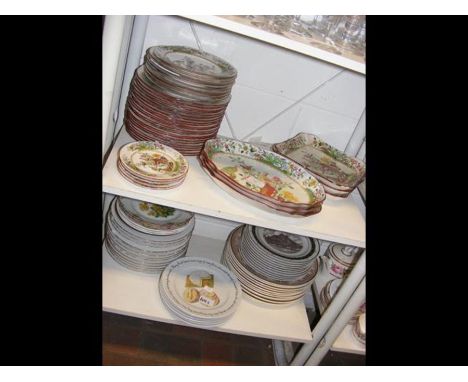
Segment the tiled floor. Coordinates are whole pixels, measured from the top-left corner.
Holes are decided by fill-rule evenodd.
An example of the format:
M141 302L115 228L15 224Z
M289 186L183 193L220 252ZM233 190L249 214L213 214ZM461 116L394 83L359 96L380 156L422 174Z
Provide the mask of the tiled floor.
M194 365L258 366L275 366L272 341L268 339L230 334L145 320L109 313L103 313L103 365L153 365L158 366L169 365L173 366ZM320 364L325 366L344 365L365 365L365 357L349 354L330 351ZM300 344L293 344L295 349Z
M271 366L275 364L271 340L211 331L139 319L108 313L103 313L103 365L216 365Z

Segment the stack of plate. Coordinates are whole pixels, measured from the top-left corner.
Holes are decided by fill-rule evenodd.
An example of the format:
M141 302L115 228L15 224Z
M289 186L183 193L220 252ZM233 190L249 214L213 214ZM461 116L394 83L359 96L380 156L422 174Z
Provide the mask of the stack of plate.
M218 138L207 141L204 148L199 157L203 168L207 171L220 187L233 194L237 199L241 197L247 202L275 213L290 216L308 216L321 212L322 204L325 199L325 193L323 188L312 174L296 163L280 155L257 146L232 139Z
M363 345L367 344L366 343L366 313L362 313L354 323L352 332L354 337L357 341Z
M179 46L155 46L148 49L145 56L144 64L136 70L130 87L126 105L124 121L128 132L135 140L157 140L176 149L185 155L198 155L205 141L216 136L231 96L231 90L237 75L237 70L227 62L211 54L187 47Z
M106 235L105 242L110 256L122 266L134 271L152 274L162 271L167 265L176 259L185 256L195 223L193 214L149 203L117 198L110 205L106 223Z
M283 142L272 145L272 150L293 160L306 168L313 173L328 194L339 197L346 197L365 179L365 163L354 157L349 156L343 152L325 142L315 135L306 133L299 133L294 137Z
M320 293L319 297L322 304L324 308L328 307L328 306L332 300L338 289L341 284L342 280L338 279L331 279L325 284Z
M211 327L220 325L229 320L236 311L241 301L242 289L235 275L224 266L208 259L195 257L186 257L174 261L167 266L161 274L159 281L159 291L162 302L171 313L187 324L202 327Z
M318 265L317 256L319 251L318 242L314 240L307 243L307 238L302 239L296 235L286 234L255 227L239 226L229 236L224 249L222 262L235 273L241 284L244 293L257 301L278 306L286 306L302 299L306 291L312 283L318 271ZM252 232L262 237L261 241L252 242ZM295 258L297 253L301 253L300 257ZM300 264L295 264L295 260L299 260ZM283 241L283 235L288 238Z
M187 174L189 166L187 161L182 154L171 148L156 142L142 141L128 143L120 148L118 161L117 165L119 173L127 180L136 185L153 189L171 189L177 187L183 183Z

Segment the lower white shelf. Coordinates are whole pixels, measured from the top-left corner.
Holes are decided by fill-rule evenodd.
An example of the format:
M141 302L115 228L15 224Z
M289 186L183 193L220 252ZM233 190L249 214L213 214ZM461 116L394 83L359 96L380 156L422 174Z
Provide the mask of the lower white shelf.
M103 293L102 298L104 311L146 319L187 326L189 325L172 316L163 305L159 297L158 284L158 275L147 275L131 271L117 264L109 255L103 244L103 268L102 283ZM312 340L310 326L303 300L285 308L270 308L258 305L244 297L235 315L228 321L222 325L211 330L251 336L306 343ZM224 241L197 235L193 235L188 248L187 256L203 256L216 261L220 260L224 246Z
M330 350L350 353L364 355L366 354L366 350L365 346L358 342L354 337L352 333L353 328L351 324L347 324L340 335L337 337ZM320 296L320 292L324 286L332 277L324 268L322 260L319 273L315 279L313 285L313 290L315 299L319 308L320 314L323 314L325 307L323 306L319 297Z

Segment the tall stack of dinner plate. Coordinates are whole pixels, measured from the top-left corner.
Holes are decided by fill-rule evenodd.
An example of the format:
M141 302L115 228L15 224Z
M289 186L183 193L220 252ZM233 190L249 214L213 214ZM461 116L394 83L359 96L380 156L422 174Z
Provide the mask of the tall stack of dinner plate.
M105 243L110 256L118 263L124 267L134 271L152 274L160 272L171 262L181 257L185 256L195 223L193 214L172 208L131 199L118 197L110 205L106 223L106 234Z
M231 90L237 75L236 69L222 59L206 52L183 46L152 46L146 52L144 64L137 69L132 80L127 100L124 121L128 133L136 140L156 140L175 149L185 155L198 155L205 141L216 136L231 96Z
M319 244L317 240L288 233L247 225L236 228L229 236L223 252L222 262L232 270L239 280L246 295L258 301L279 306L288 305L302 299L306 291L310 286L319 270L318 262Z

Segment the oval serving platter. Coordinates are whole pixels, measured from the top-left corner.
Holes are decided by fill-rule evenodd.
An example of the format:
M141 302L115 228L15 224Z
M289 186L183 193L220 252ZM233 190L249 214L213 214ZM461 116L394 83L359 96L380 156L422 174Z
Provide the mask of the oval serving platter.
M218 171L228 176L240 188L253 195L259 195L278 204L302 209L320 205L326 197L323 187L311 173L293 161L278 154L248 143L226 138L217 138L206 141L203 152ZM234 189L231 184L219 178L221 182Z

